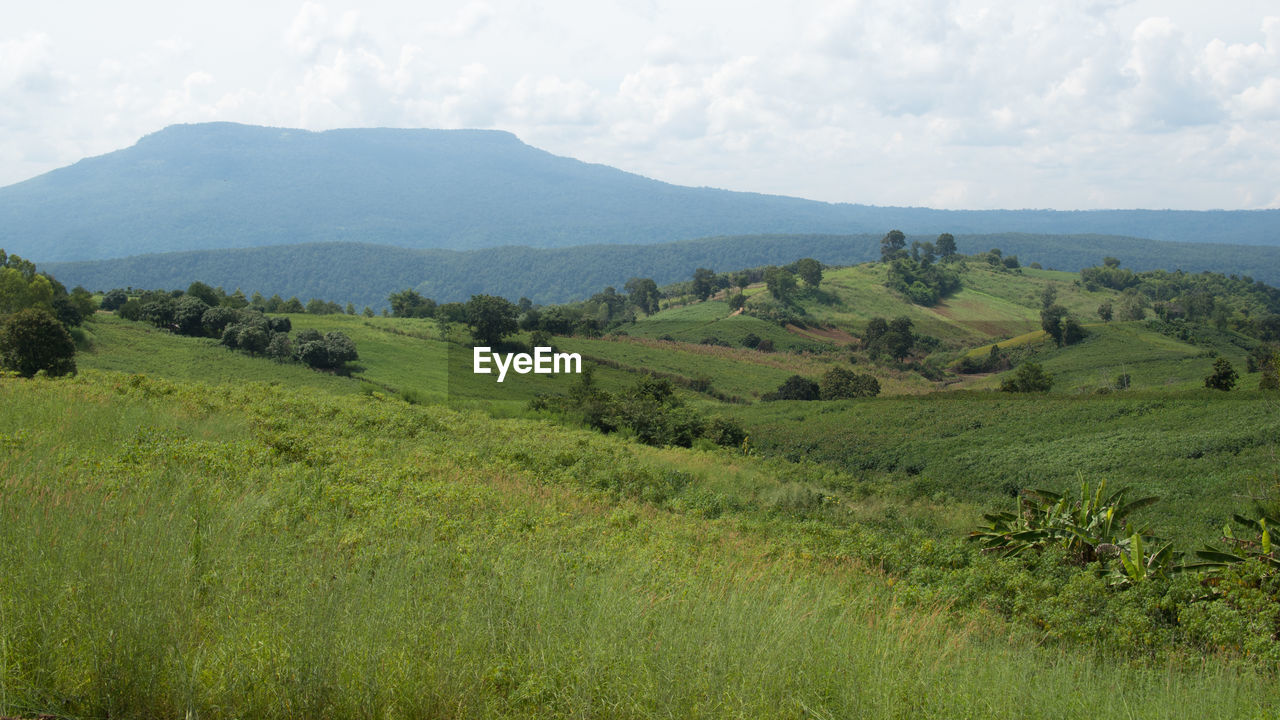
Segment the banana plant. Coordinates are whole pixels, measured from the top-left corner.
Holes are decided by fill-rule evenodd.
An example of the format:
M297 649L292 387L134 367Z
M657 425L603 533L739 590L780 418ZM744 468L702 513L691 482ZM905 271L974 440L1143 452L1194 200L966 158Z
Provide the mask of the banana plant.
M1016 513L1004 512L983 515L987 523L970 533L970 539L983 545L986 551L998 553L1004 557L1016 557L1030 550L1050 546L1060 546L1074 555L1081 564L1097 561L1105 562L1119 553L1133 552L1134 538L1158 543L1144 528L1133 528L1129 519L1131 514L1158 501L1157 497L1146 497L1125 503L1125 488L1107 495L1105 479L1092 489L1082 479L1078 499L1047 490L1025 491L1019 495ZM1154 565L1144 556L1140 564L1143 568L1163 568L1173 551L1167 543L1160 549L1166 553Z
M1107 577L1110 585L1124 587L1157 577L1165 577L1171 573L1179 571L1181 566L1175 564L1179 553L1174 552L1172 541L1165 542L1158 549L1149 554L1145 554L1143 536L1135 532L1129 539L1128 549L1119 553L1121 563L1119 567L1113 566Z
M1251 532L1249 537L1237 537L1230 524L1223 527L1222 540L1229 548L1219 549L1207 545L1202 549L1194 552L1200 561L1183 565L1184 569L1202 570L1212 574L1219 574L1225 569L1255 559L1259 560L1273 572L1280 572L1280 549L1273 544L1270 533L1271 527L1280 526L1280 520L1261 512L1256 520L1237 514L1233 515L1233 520Z

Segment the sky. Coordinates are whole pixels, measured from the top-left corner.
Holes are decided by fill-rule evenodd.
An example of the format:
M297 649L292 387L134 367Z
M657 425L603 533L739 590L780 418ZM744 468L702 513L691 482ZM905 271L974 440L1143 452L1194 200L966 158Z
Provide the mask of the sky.
M52 2L7 6L0 24L0 186L14 183L86 157L119 149L171 124L217 120L317 130L345 127L493 128L511 131L531 146L670 182L864 204L962 209L1017 208L1094 209L1101 208L1280 209L1280 5L1272 0L1042 0L1038 2L817 0L765 3L629 0L514 2L482 0L272 2L268 0Z

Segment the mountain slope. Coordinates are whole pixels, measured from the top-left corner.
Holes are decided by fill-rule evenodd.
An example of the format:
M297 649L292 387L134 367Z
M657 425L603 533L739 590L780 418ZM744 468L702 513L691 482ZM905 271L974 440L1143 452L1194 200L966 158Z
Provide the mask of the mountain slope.
M676 186L607 167L555 156L524 144L508 132L468 130L347 129L322 132L212 123L174 126L148 136L129 148L92 158L0 190L0 225L7 250L45 262L96 259L172 251L336 241L368 242L416 248L469 249L507 245L558 247L587 244L657 243L703 236L754 233L882 233L893 226L917 234L1014 232L1119 234L1177 241L1280 244L1280 211L950 211L824 203L785 197Z
M184 288L194 281L306 300L313 297L381 308L390 293L411 287L441 302L464 300L478 292L514 298L525 296L539 303L562 302L586 297L610 284L619 288L631 277L651 277L661 284L688 279L695 267L708 267L720 272L771 264L784 264L809 256L828 264L851 264L879 258L879 235L858 235L765 235L720 237L653 245L596 245L554 249L519 247L494 248L471 251L423 250L354 243L322 243L224 250L192 251L73 263L39 263L69 287L80 285L100 291L116 287ZM958 237L961 252L974 253L996 247L1021 257L1022 263L1039 262L1047 267L1073 271L1096 264L1107 255L1117 256L1133 269L1178 269L1247 275L1271 283L1280 283L1280 248L1163 242L1110 236L1063 236L1005 234Z

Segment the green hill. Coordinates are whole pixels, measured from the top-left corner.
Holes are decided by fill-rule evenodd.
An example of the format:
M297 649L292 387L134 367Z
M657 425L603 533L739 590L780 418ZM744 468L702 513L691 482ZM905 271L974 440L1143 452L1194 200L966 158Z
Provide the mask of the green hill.
M96 261L38 263L68 285L103 290L119 287L183 289L197 280L218 286L306 299L314 297L381 309L389 294L411 287L440 302L461 301L480 292L512 298L527 297L538 303L557 303L583 298L608 285L620 288L631 277L651 277L660 285L688 279L696 267L709 267L721 272L772 264L785 264L807 256L831 265L848 265L878 259L882 230L874 235L757 235L707 238L659 244L627 245L586 245L570 248L505 247L468 251L417 249L356 243L323 243L166 253ZM1073 271L1099 263L1104 256L1117 256L1135 270L1178 269L1245 275L1270 283L1280 283L1280 248L1196 243L1174 243L1115 236L1073 235L1034 235L1007 233L995 235L960 235L956 241L962 253L980 253L997 246L1008 254L1058 270ZM42 248L31 259L44 260L51 256ZM919 236L912 240L931 241L937 236Z
M1068 272L1002 269L973 257L956 264L963 288L934 308L911 304L886 286L883 264L830 268L817 289L797 289L788 326L733 312L722 295L696 303L674 291L661 311L605 332L551 337L552 344L597 362L592 385L575 376L493 378L472 373L464 327L431 319L289 314L292 331L343 332L355 342L360 358L339 373L258 357L100 312L78 329L80 375L64 379L0 377L0 698L0 716L143 717L726 716L951 718L993 713L1021 717L1266 717L1276 711L1280 595L1261 535L1252 560L1211 576L1183 565L1204 542L1223 548L1224 522L1278 509L1274 399L1247 374L1230 393L1199 386L1216 357L1242 367L1258 339L1241 333L1274 305L1269 288L1207 276L1157 277L1166 319L1194 307L1176 288L1218 288L1219 321L1088 320L1082 340L1059 348L1038 328L1044 288L1081 319L1123 296L1112 289L1088 289ZM1051 544L1008 558L965 539L994 510L1028 516L1026 489L1073 492L1102 485L1160 499L1135 511L1137 526L1097 544L1094 558ZM732 442L653 447L612 415L657 407L651 373L674 381L680 422L704 413L733 419L746 433ZM1001 375L953 373L964 356L986 357L997 340L1015 364L1037 361L1058 378L1052 393L992 392ZM881 395L841 400L763 400L792 374L818 379L837 366L877 377ZM872 317L911 318L919 346L899 361L871 355L862 340ZM582 415L554 412L551 394L582 398ZM1162 567L1154 548L1170 540L1182 573ZM1114 544L1150 573L1134 571L1100 549ZM776 342L772 351L742 347L748 333ZM1100 532L1091 517L1066 534L1074 539ZM1117 372L1132 375L1128 389L1113 388ZM754 284L747 309L768 293Z

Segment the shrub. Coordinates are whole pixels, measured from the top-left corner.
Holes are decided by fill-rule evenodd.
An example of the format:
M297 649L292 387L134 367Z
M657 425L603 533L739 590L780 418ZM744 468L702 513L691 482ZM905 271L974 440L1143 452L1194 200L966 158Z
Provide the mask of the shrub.
M8 316L0 325L0 365L17 372L24 377L31 377L42 370L51 375L56 376L76 373L76 367L74 359L75 345L66 328L49 312L41 308L28 308Z
M793 375L786 380L777 390L762 397L764 401L787 400L818 400L821 396L820 388L818 383L798 375Z
M856 373L839 367L833 367L825 374L820 384L820 398L826 400L865 397L873 397L879 394L880 386L877 379L873 375Z
M1205 387L1229 392L1234 387L1239 376L1229 361L1225 358L1218 358L1215 362L1211 373L1203 379Z
M1052 386L1052 375L1046 373L1038 363L1027 362L1017 368L1012 376L1004 378L1001 383L1001 390L1005 392L1018 392L1022 393L1039 392L1047 392Z

